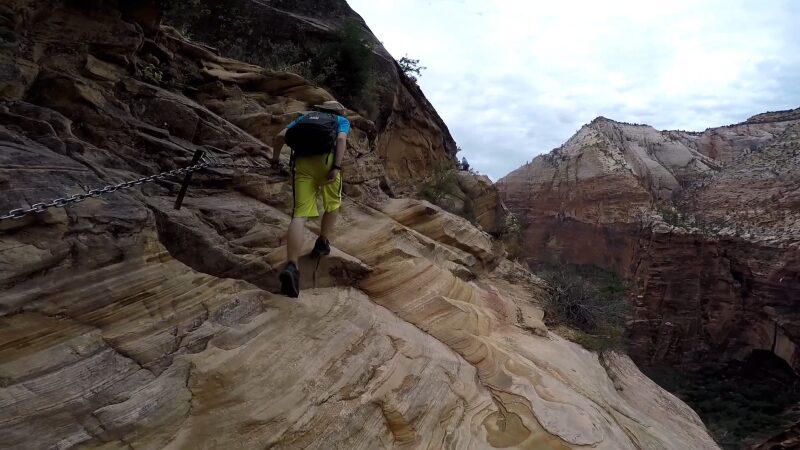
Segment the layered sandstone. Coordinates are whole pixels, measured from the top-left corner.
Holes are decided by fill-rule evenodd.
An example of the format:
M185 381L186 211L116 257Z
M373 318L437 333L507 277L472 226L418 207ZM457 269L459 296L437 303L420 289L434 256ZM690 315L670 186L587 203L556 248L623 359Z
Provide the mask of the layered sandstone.
M194 150L204 149L213 161L258 166L256 170L214 166L196 173L182 210L172 208L179 180L168 178L0 224L0 448L554 448L717 448L692 409L645 378L627 357L611 354L600 357L555 335L543 325L539 303L547 288L541 281L497 251L489 234L427 202L385 196L384 162L373 149L374 125L350 111L354 129L346 160L351 195L346 199L332 254L320 260L301 259L303 293L297 301L273 294L284 250L283 234L288 222L288 178L267 163L270 135L302 110L330 95L296 76L267 70L224 57L166 27L155 34L109 5L80 10L58 1L15 0L0 7L4 35L14 42L0 53L5 68L0 113L0 211L187 165ZM308 246L316 225L309 223Z
M617 271L633 282L635 310L631 330L631 353L639 363L690 362L709 358L743 358L756 348L772 351L796 369L800 368L796 301L800 296L800 151L800 119L797 110L759 115L743 123L694 133L679 131L658 131L649 126L619 123L601 117L584 127L563 146L502 178L498 183L504 202L524 221L524 243L532 262L564 261L581 264L593 264Z
M199 9L190 2L177 0L165 18L167 22L185 31L200 41L212 43L226 53L250 62L309 71L314 58L322 58L325 46L336 39L336 35L349 25L354 25L362 31L364 41L373 54L372 75L364 88L364 94L358 100L358 107L346 104L375 122L377 134L376 148L384 161L386 173L393 181L402 185L410 178L423 178L439 165L451 165L457 150L456 145L447 127L416 83L402 72L396 62L360 16L343 0L308 0L280 1L230 0L212 2Z
M446 126L415 81L404 74L392 56L359 15L343 0L309 1L279 1L227 0L211 4L199 11L191 2L179 0L164 14L163 21L180 29L201 41L212 43L226 53L247 61L281 68L286 67L313 75L311 67L315 58L322 58L326 48L345 27L356 25L374 57L371 67L373 75L364 88L365 94L354 105L346 104L375 122L360 154L373 151L382 159L382 167L378 168L369 161L354 168L358 171L385 171L389 194L413 194L420 181L434 176L442 170L452 170L457 147ZM457 192L437 204L457 214L468 218L488 232L498 234L503 227L507 214L497 196L497 190L488 178L468 172L455 172ZM245 121L262 120L247 114ZM235 120L236 125L241 125L242 120Z

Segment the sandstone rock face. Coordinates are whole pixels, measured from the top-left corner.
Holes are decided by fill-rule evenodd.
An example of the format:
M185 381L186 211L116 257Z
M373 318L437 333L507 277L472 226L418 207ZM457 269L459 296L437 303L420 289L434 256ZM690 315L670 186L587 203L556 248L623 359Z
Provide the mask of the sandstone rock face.
M470 204L469 208L465 208L470 215L472 220L485 231L495 235L502 233L504 225L509 216L507 208L500 199L498 189L487 176L464 171L459 171L455 173L459 189Z
M800 290L800 182L800 110L758 115L744 123L695 133L676 131L659 132L648 126L618 123L601 117L587 125L561 147L512 172L497 183L504 202L523 219L526 250L532 261L547 262L556 259L614 269L633 281L635 311L630 352L639 363L689 362L709 358L743 358L756 349L770 350L800 370L797 319Z
M369 122L352 113L354 132L347 163L370 169L350 176L359 196L346 199L330 257L301 260L303 292L297 301L273 294L285 249L283 237L289 218L287 178L267 164L269 134L317 99L331 97L293 75L271 72L221 56L165 27L152 36L110 6L79 10L60 2L14 0L1 8L3 32L14 40L0 55L20 70L3 71L4 98L0 106L0 211L186 165L198 147L219 161L262 166L255 170L215 166L196 173L182 210L172 209L179 180L168 178L0 224L0 449L97 448L242 448L477 448L717 449L693 410L646 379L627 357L611 354L600 357L546 330L538 304L547 289L541 281L496 251L490 235L428 203L407 199L388 200L379 187L383 166L366 144L374 133ZM307 246L317 225L309 224Z
M366 98L361 100L360 112L375 122L377 129L376 149L384 161L386 173L394 182L403 184L410 178L422 178L430 174L434 167L452 162L457 149L447 127L415 82L403 74L395 60L372 33L363 20L344 0L306 0L282 1L227 0L220 2L209 2L201 12L190 2L176 1L176 5L165 18L166 22L179 27L200 40L217 46L226 53L247 61L264 65L292 66L296 70L307 70L313 58L319 57L325 45L348 24L354 24L364 32L363 37L374 53L372 86L366 87Z
M445 168L438 168L433 175L417 185L414 189L404 192L408 195L426 199L447 211L465 218L483 230L495 236L502 235L507 228L506 224L510 217L507 209L499 198L498 191L496 187L487 176L467 171Z

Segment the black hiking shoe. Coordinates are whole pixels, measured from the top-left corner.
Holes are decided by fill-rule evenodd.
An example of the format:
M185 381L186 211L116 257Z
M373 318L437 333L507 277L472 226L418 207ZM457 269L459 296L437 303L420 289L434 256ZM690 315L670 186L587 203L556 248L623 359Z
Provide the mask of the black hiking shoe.
M311 252L311 256L313 257L326 256L330 254L330 247L328 239L324 237L319 236L316 241L313 249Z
M284 270L280 273L279 278L281 285L281 294L285 295L289 297L296 298L299 296L299 288L300 274L298 269L293 262L288 262Z

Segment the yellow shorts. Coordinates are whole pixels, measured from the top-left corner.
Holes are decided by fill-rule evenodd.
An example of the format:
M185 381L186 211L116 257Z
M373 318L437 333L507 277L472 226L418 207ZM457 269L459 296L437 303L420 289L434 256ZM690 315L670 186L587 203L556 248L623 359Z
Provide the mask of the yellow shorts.
M317 202L317 195L321 193L325 212L331 212L341 207L341 197L342 187L341 172L337 173L336 179L329 183L327 179L328 174L333 164L334 154L324 154L297 158L294 167L294 206L293 217L299 218L304 217L318 217Z

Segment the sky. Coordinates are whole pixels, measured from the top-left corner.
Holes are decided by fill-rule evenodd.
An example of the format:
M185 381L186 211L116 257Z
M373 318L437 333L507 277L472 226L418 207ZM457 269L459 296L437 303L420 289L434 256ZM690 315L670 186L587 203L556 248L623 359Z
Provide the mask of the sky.
M619 121L650 124L658 129L703 130L707 128L740 122L757 113L800 107L800 0L553 0L347 0L396 59L407 55L426 67L418 83L445 122L472 167L496 180L540 154L558 147L586 123L600 115Z

